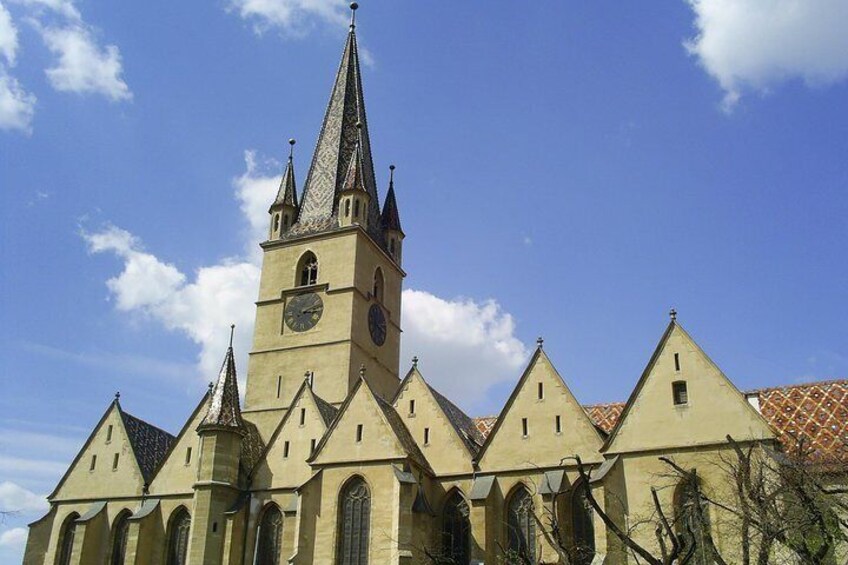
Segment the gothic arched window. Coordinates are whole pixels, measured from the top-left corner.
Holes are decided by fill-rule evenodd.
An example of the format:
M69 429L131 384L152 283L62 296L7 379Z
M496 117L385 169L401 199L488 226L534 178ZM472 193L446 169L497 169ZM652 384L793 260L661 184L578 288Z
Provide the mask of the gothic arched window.
M384 295L384 279L382 271L383 270L378 267L376 271L375 271L372 294L377 301L382 303Z
M275 214L274 219L274 225L273 230L275 233L278 229L279 231L280 223L280 216L279 214Z
M574 556L576 565L589 565L593 560L595 553L594 526L593 521L593 511L587 496L588 483L580 482L574 488L571 494L571 510Z
M507 511L508 541L508 550L515 558L532 563L536 562L535 538L536 536L534 511L532 497L523 485L518 487L509 499Z
M339 510L337 565L367 565L370 527L370 492L366 483L361 477L354 477L345 486L340 493Z
M701 486L696 476L692 475L683 478L676 488L674 493L675 513L675 522L677 533L684 547L683 554L688 553L690 547L694 544L695 550L689 562L692 565L707 565L713 563L712 554L713 549L710 542L709 504L704 500L700 493Z
M276 505L272 504L265 511L259 527L258 541L255 565L277 565L281 564L282 546L283 518L282 513Z
M189 542L189 538L191 523L191 518L188 512L185 508L181 508L174 513L171 519L171 523L169 528L166 565L185 565L187 562L187 553Z
M79 517L78 513L71 513L66 519L61 532L59 560L57 565L70 565L73 551L75 532L77 526L76 522Z
M318 262L316 256L311 252L306 252L301 258L298 265L299 281L300 286L316 285L318 278Z
M124 565L129 531L129 521L130 513L127 511L121 513L115 521L113 527L111 556L110 565Z
M469 509L467 502L458 491L454 491L445 503L442 515L442 556L450 563L458 565L468 565L470 558L470 532Z

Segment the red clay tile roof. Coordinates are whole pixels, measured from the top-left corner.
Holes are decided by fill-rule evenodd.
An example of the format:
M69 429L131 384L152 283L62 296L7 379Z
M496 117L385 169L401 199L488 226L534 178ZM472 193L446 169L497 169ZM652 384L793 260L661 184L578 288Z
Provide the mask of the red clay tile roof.
M801 438L817 457L848 458L848 380L827 381L767 388L754 391L745 395L758 394L760 403L760 410L765 419L776 431L781 442L788 447ZM611 432L623 410L625 402L614 402L583 407L595 425L606 433ZM498 416L487 416L473 419L484 438L489 435L497 420Z

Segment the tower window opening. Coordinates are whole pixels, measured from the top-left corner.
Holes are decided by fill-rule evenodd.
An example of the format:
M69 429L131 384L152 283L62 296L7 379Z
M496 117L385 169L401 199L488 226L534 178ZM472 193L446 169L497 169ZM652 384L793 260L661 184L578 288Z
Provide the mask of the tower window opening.
M562 416L559 415L555 416L555 433L559 435L562 431L561 422L561 417Z
M675 370L679 372L681 368L680 367L680 363L679 354L675 352L674 356Z
M109 425L107 429L106 441L107 443L111 442L112 438L113 429L113 425Z
M379 302L383 302L384 294L384 277L381 269L377 268L375 272L373 284L372 293L373 297Z
M395 242L394 238L391 238L389 241L389 250L390 254L394 255L395 251Z
M284 443L283 450L283 457L288 459L289 455L290 447L290 443L287 439Z
M282 376L280 375L277 380L276 397L279 399L281 395Z
M301 408L300 413L300 421L299 423L302 427L305 423L306 408Z
M94 471L96 466L97 457L96 455L92 455L90 463L90 471Z
M284 215L283 225L283 229L286 230L288 229L289 225L289 215L287 214Z
M186 451L185 460L185 465L189 465L191 461L192 453L192 449L191 447L187 447Z
M279 230L280 224L280 216L279 214L275 214L274 219L274 225L273 229L275 232Z
M538 384L538 399L540 400L544 399L544 385L541 381Z
M357 198L355 201L354 199L354 218L358 218L359 217L360 207L360 202Z
M415 413L415 400L413 399L412 398L409 402L409 413L410 415L414 415Z
M212 527L212 533L216 533L217 531L217 522L213 522Z
M522 436L526 438L529 434L528 418L522 418Z
M356 430L356 442L358 443L362 441L363 433L363 426L362 424L358 424Z
M345 202L345 206L344 204L345 211L344 213L345 217L349 217L351 209L350 204L350 199L346 199Z
M300 286L307 286L317 284L318 276L318 262L316 257L312 252L308 252L301 258L299 271L300 273Z
M424 445L429 445L430 441L430 428L424 428Z
M118 466L119 458L119 454L115 452L113 459L112 469L113 471L117 470Z
M677 381L672 383L673 400L675 405L683 405L688 404L688 398L687 383L684 381Z

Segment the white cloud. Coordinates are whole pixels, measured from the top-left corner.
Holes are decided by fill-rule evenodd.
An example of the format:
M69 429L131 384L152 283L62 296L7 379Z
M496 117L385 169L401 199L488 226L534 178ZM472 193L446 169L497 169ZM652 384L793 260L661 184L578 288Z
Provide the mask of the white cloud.
M707 72L718 81L725 93L724 108L730 111L746 91L766 92L772 87L786 80L800 79L810 86L828 85L844 79L848 76L848 3L843 0L687 0L696 16L697 35L685 44L690 53L696 57Z
M17 550L23 550L27 539L28 532L26 528L21 527L17 527L5 531L0 534L0 548L3 548Z
M463 407L473 412L486 403L486 392L491 386L506 381L516 381L529 356L527 348L515 336L515 323L511 315L503 311L496 301L488 300L481 303L465 298L446 300L424 291L408 289L403 292L403 324L402 357L405 363L413 356L419 357L421 372L431 385Z
M7 64L14 67L18 46L18 40L17 29L12 20L11 15L2 3L0 3L0 56L6 59Z
M237 324L236 347L242 376L246 373L244 362L251 343L254 318L253 303L257 295L262 254L251 252L267 235L268 207L276 194L281 174L278 163L274 172L259 166L255 153L248 151L245 155L246 172L233 180L235 194L248 227L245 231L247 246L245 257L224 259L217 264L199 269L191 281L174 266L143 250L140 241L130 233L109 225L99 232L83 234L92 253L111 252L123 260L123 271L106 282L119 310L144 313L171 330L180 331L200 346L199 364L204 380L215 376L224 352L229 323ZM471 299L446 300L423 291L405 290L403 296L403 354L406 359L418 354L425 375L436 387L462 404L473 407L472 403L462 401L480 397L490 386L509 379L517 379L529 352L516 337L514 320L493 300L478 303Z
M128 86L121 76L123 72L121 57L118 47L114 45L108 45L104 48L98 46L91 30L86 26L78 24L67 27L38 27L47 48L59 57L57 64L45 71L52 86L59 91L85 94L92 93L101 94L115 101L132 99L132 94Z
M28 8L37 16L42 16L45 11L57 14L71 21L78 22L82 22L82 17L79 11L75 6L72 0L10 0L13 2L24 6Z
M0 473L8 476L12 473L17 473L18 478L25 475L30 478L37 477L54 477L58 479L64 473L67 468L67 462L23 458L0 455Z
M348 24L348 3L343 0L230 0L228 7L230 11L237 12L240 17L253 23L255 31L260 34L272 28L276 28L291 36L303 36L319 23L327 23L338 26Z
M16 512L29 513L44 512L48 510L49 506L47 502L46 495L38 495L10 481L0 482L0 511L7 512Z
M34 114L36 102L35 95L26 91L15 78L7 74L0 64L0 130L18 130L28 134L32 131L32 121Z

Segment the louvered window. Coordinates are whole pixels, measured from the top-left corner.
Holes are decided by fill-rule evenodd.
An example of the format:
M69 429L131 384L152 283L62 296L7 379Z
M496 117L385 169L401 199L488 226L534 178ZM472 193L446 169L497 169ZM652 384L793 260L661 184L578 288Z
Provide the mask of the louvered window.
M273 505L266 510L259 528L259 538L256 556L256 565L279 565L281 562L282 549L283 515L277 506Z
M445 503L443 512L442 535L442 556L447 564L468 565L470 557L470 531L469 508L467 503L459 492L455 491Z
M535 522L532 498L526 488L522 486L509 499L507 523L508 527L508 550L511 558L515 559L522 563L536 563L535 536Z
M186 565L187 561L187 551L189 543L189 536L191 524L191 517L185 509L181 508L172 519L170 528L167 555L167 565Z
M125 512L118 517L113 528L113 539L110 565L124 565L129 531L129 513Z
M368 557L370 522L370 492L364 480L358 477L353 479L346 485L341 494L339 512L339 542L337 554L337 565L368 565Z

